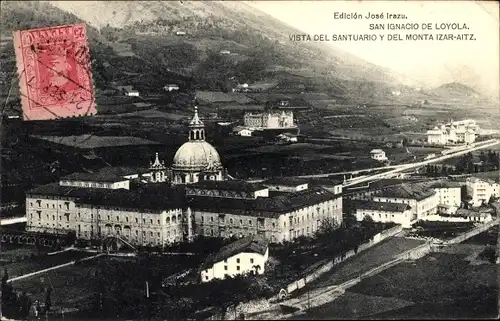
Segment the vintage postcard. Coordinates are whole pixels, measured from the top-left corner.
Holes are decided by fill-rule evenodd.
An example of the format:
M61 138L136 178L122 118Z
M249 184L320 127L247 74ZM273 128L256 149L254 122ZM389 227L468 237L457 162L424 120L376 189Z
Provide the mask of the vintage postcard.
M0 38L1 173L0 186L0 320L330 320L499 319L500 129L499 6L494 1L261 1L1 1Z
M90 53L87 41L85 24L77 25L53 26L47 28L17 31L13 32L13 38L19 78L20 94L24 120L43 120L92 115L96 113L92 80L92 75L90 67Z

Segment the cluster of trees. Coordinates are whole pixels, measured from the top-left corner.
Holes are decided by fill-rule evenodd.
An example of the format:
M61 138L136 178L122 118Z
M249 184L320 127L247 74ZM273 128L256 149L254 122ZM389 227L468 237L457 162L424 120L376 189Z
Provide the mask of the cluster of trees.
M455 167L455 172L460 174L467 173L471 173L489 171L497 170L499 165L499 153L488 149L488 152L481 151L479 158L480 163L475 165L474 156L470 152L460 158L457 163Z
M369 217L358 223L353 215L347 215L340 226L332 219L329 218L322 221L320 228L316 231L312 237L301 236L292 242L286 242L282 245L275 245L272 250L273 254L280 262L277 268L269 270L268 280L276 290L287 284L291 281L297 279L307 268L323 259L331 259L335 257L343 255L352 250L357 252L360 245L368 241L379 232L396 225L392 223L376 223Z
M427 164L426 167L426 172L427 176L435 177L446 176L450 174L454 174L455 172L452 167L444 165L439 166L435 165Z
M29 317L33 303L26 292L19 293L13 288L11 284L7 282L9 278L7 270L5 268L4 271L1 283L1 299L2 315L8 318L19 319L25 320ZM52 292L52 288L45 288L45 304L43 308L41 307L39 302L37 300L34 305L35 311L32 311L37 315L45 313L49 314L52 306L51 296Z

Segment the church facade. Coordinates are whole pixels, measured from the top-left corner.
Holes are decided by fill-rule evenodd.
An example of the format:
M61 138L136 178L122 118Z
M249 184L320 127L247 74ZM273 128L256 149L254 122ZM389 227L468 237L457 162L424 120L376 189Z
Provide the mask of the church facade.
M177 150L170 168L160 161L157 153L154 161L150 163L149 173L131 173L127 171L115 171L111 174L74 174L61 178L60 182L44 185L27 192L26 203L27 231L62 234L75 231L77 238L88 240L103 239L109 236L118 236L131 244L160 246L176 242L189 241L197 235L220 237L262 235L272 242L288 241L300 236L313 235L324 219L331 219L340 224L342 220L342 197L341 184L331 191L320 187L308 188L298 191L292 186L284 192L270 191L268 184L225 179L224 170L217 150L205 140L204 126L196 110L190 125L188 141ZM131 180L141 183L132 189Z

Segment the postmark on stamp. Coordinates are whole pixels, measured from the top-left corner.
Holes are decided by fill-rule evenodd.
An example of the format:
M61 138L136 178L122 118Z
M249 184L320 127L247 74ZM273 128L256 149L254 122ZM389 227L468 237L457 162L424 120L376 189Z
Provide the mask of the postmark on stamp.
M17 31L13 31L13 37L19 81L21 100L21 105L23 110L24 120L44 120L95 115L96 110L90 60L90 53L84 24L76 24L55 27Z

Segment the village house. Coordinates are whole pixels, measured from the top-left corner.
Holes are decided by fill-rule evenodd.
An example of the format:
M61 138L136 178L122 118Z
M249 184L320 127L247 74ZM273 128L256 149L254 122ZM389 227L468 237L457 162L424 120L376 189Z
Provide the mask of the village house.
M163 87L164 90L169 92L173 91L177 91L179 90L179 86L176 84L168 84Z
M475 177L470 177L466 179L467 194L471 199L470 204L476 207L480 206L484 203L488 203L490 201L491 197L498 198L500 197L500 184L492 180L485 180Z
M387 159L385 152L381 149L372 149L370 153L372 159L379 161L386 161Z
M462 200L461 199L461 187L458 183L454 182L439 181L434 183L429 186L429 188L435 191L437 195L438 199L438 205L437 212L440 214L452 214L456 212L460 208Z
M412 223L412 216L411 208L408 204L400 203L381 202L371 201L364 202L357 202L356 207L356 217L357 221L361 221L367 216L372 218L376 222L392 222L401 225L406 228L410 227Z
M209 282L215 279L224 279L229 276L233 277L237 275L243 275L248 273L257 274L264 274L267 260L269 256L269 250L268 241L260 235L253 235L238 240L230 244L223 247L217 254L209 256L203 264L201 268L201 282Z
M438 201L439 201L436 191L424 189L416 184L411 185L404 183L403 184L387 188L384 189L373 194L372 200L376 202L385 202L406 204L410 206L412 215L411 219L412 221L416 220L425 219L426 216L437 213Z

